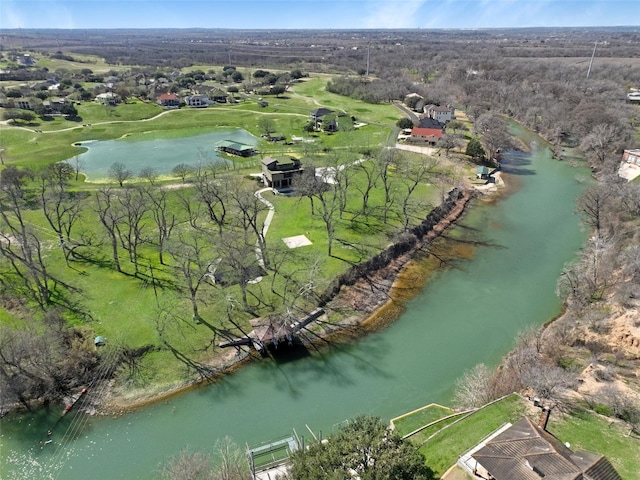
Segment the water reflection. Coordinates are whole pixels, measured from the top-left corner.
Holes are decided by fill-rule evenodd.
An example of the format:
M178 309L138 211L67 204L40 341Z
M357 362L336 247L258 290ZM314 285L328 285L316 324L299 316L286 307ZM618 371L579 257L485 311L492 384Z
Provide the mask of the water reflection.
M258 143L258 139L245 130L224 130L220 129L210 133L185 138L144 140L143 134L138 141L127 140L91 141L84 141L79 145L90 149L78 157L82 171L92 181L107 178L109 174L109 167L116 162L123 163L127 169L137 176L143 169L152 168L156 174L170 174L175 166L181 164L186 164L193 168L204 167L212 163L227 162L216 150L216 144L223 140L229 140L254 146ZM72 158L69 163L75 164L76 160Z

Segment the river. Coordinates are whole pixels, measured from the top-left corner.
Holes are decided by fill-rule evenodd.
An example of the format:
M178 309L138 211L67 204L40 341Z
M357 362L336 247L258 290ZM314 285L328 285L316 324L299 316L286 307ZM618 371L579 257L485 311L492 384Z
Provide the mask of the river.
M572 259L586 238L573 211L575 198L581 191L588 173L552 159L548 149L534 147L531 154L513 153L505 156L505 181L516 189L496 202L476 201L457 227L446 234L451 245L464 245L471 257L435 274L417 296L407 302L397 322L354 343L338 345L307 354L252 364L210 385L117 418L95 418L73 412L57 426L49 445L40 446L60 409L2 419L2 478L117 479L154 479L158 463L187 447L196 450L210 450L216 440L228 435L240 445L254 444L290 434L295 427L297 433L309 436L307 427L329 434L337 423L361 413L373 414L387 419L432 402L448 403L457 377L480 361L495 366L512 345L515 335L528 325L541 325L558 314L561 306L555 295L555 284L564 264ZM74 434L62 442L66 430Z

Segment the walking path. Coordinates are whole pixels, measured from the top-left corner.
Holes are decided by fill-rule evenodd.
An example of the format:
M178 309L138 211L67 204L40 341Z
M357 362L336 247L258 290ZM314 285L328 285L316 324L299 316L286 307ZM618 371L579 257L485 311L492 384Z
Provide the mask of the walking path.
M257 199L267 206L269 211L263 225L262 234L263 239L265 238L275 213L274 205L263 197L262 194L267 191L272 191L272 188L266 187L255 192L254 194ZM259 265L263 268L265 268L264 258L261 249L259 239L256 242L256 255ZM255 278L248 282L252 284L259 283L263 279L262 275Z

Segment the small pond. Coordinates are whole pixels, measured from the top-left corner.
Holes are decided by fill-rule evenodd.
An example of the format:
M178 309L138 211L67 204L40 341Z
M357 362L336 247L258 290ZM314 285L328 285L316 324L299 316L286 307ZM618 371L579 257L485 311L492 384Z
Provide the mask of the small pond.
M75 144L89 149L78 157L82 163L81 170L87 177L91 181L107 178L109 169L112 164L118 162L123 163L136 177L143 168L151 167L158 174L170 174L176 165L184 163L195 167L215 162L225 162L224 158L218 155L215 147L220 141L229 140L255 146L259 140L245 130L232 129L234 130L216 130L210 133L195 136L179 138L144 140L138 141L123 139L104 141L86 141ZM73 159L68 162L73 163Z

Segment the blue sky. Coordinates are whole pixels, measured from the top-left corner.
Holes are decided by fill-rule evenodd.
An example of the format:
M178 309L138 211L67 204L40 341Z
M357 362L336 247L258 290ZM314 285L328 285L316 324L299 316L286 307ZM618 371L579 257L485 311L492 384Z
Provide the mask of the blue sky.
M346 29L363 28L372 29L395 28L485 28L555 26L640 26L640 0L364 0L154 0L0 0L0 28L157 28L176 27L272 29L321 28Z

